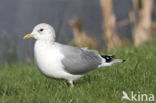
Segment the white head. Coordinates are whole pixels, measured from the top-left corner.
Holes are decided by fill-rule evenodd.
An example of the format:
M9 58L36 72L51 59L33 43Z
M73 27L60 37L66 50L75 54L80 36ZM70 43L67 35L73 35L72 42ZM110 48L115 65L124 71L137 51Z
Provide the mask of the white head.
M38 40L44 40L49 41L50 40L51 42L51 39L54 43L55 39L55 31L51 25L45 23L41 23L41 24L36 25L33 30L32 33L28 34L24 36L24 39L28 39L28 38L32 37Z

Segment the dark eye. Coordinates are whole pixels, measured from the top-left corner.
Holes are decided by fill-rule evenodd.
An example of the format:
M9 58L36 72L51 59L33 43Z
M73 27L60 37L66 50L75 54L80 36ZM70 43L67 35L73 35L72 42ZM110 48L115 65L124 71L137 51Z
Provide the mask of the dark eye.
M45 29L41 29L39 31L41 32Z

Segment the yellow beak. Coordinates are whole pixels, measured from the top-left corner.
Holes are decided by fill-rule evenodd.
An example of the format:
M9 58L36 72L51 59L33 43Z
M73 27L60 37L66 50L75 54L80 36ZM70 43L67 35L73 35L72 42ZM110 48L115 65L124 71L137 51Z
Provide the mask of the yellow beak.
M25 35L23 39L27 39L33 37L33 35L32 34L28 34L26 35Z

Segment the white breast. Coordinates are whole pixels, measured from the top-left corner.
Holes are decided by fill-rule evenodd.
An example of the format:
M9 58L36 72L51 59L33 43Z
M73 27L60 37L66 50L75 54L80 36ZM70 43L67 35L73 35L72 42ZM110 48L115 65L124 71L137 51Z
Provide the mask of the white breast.
M40 71L44 74L48 76L58 78L62 78L62 76L66 74L64 74L65 72L63 68L63 66L61 62L61 61L63 57L63 56L60 52L58 47L55 45L49 45L49 44L42 41L38 41L40 40L36 41L34 49L34 51L36 63Z

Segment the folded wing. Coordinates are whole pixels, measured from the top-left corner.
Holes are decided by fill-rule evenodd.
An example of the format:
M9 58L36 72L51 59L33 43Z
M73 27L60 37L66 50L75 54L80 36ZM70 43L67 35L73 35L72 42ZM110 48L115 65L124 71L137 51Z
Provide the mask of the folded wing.
M85 48L79 48L65 45L61 45L60 43L61 48L61 52L64 56L63 60L62 61L63 66L64 64L64 69L68 72L72 74L84 74L92 70L97 68L102 62L102 58L100 56L97 51L93 50L89 50Z

